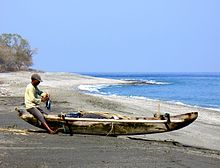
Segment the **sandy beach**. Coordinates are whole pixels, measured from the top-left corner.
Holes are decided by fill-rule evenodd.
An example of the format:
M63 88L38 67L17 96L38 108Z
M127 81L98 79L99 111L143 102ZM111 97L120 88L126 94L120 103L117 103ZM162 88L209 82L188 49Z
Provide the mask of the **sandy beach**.
M199 112L199 117L194 123L182 129L172 132L158 134L123 137L89 136L91 135L76 135L72 136L60 134L56 135L50 135L45 132L26 123L18 118L16 112L14 111L15 107L20 107L24 106L23 99L25 88L30 81L31 72L15 72L11 73L0 73L0 147L1 151L0 156L0 167L93 167L184 167L219 167L220 163L220 111L200 108L168 103L164 102L160 102L160 113L178 114L196 111ZM65 73L39 72L43 80L39 87L42 90L50 93L53 102L51 113L71 112L76 110L97 111L105 111L117 113L124 115L152 117L154 113L158 111L158 101L137 99L119 96L109 96L86 94L79 90L80 85L114 84L125 83L125 81L97 78L75 74Z

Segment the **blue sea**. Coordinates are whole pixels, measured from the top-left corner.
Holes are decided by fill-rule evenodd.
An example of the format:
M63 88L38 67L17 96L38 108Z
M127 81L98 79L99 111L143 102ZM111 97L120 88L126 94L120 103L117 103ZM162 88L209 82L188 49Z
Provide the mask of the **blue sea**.
M130 81L134 81L134 84L130 85L131 84L115 85L103 85L91 86L86 89L84 89L92 93L96 93L108 95L115 95L124 96L143 99L152 99L170 102L187 105L196 106L220 110L220 73L80 73L86 75L97 77L115 79L125 80Z

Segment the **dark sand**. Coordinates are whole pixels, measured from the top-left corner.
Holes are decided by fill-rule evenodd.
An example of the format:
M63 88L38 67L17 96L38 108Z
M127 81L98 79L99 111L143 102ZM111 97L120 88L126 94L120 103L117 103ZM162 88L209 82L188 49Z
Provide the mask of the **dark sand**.
M63 134L53 135L48 135L45 131L37 129L19 119L14 111L14 106L20 106L23 101L23 97L0 97L1 108L0 113L0 128L2 129L0 132L0 168L8 167L12 168L16 167L31 168L66 167L147 167L151 168L158 167L183 168L181 167L202 168L219 168L220 162L220 152L216 151L184 146L175 142L149 141L130 139L123 137L90 136L88 135L74 135L72 136ZM62 102L56 102L56 110L63 109Z
M179 143L174 140L169 142L157 140L153 141L146 138L141 140L136 137L112 137L100 136L78 135L74 134L73 136L62 134L50 135L45 132L26 123L19 118L14 110L15 107L23 106L23 93L26 85L29 81L28 77L31 73L21 73L17 74L4 74L0 75L1 86L0 103L0 168L8 167L11 168L17 167L28 168L73 167L142 167L156 168L158 167L167 168L219 168L220 166L220 150L207 149ZM51 75L45 74L43 79L52 80L50 85L50 81L40 87L50 92L53 99L52 109L52 113L67 112L81 109L86 110L105 111L116 112L128 115L137 115L131 112L141 112L152 106L149 102L149 106L143 107L141 103L132 100L133 104L126 100L120 100L115 101L111 98L105 98L89 95L81 94L69 84L74 81L78 82L83 77L72 77L72 81L59 83L57 79L62 77L62 80L66 80L62 74L53 79ZM194 124L184 129L186 133L196 131L199 133L196 125L202 126L202 122L198 121ZM179 138L184 132L182 130L176 132ZM92 79L83 78L84 83L87 81L92 82ZM198 141L199 137L195 138L190 141ZM182 108L178 106L170 106L173 108ZM14 80L18 75L20 80ZM189 140L191 134L186 134ZM65 89L59 86L66 85ZM214 136L218 137L218 135L211 134ZM208 143L206 139L206 147ZM70 88L74 90L67 90ZM98 82L97 79L94 83Z

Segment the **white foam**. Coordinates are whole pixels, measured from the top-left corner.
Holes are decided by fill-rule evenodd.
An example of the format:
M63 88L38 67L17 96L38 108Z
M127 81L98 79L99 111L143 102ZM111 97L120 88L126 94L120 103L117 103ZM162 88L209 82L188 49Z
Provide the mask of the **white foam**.
M146 83L158 85L168 85L172 83L165 82L161 82L153 80L146 80Z
M207 107L195 105L191 105L183 103L184 102L176 101L165 101L165 102L173 104L185 106L189 107L198 108L205 109L213 111L220 111L220 108L216 107L216 108L211 107Z
M220 109L218 108L206 108L204 109L215 111L219 111L220 113Z
M99 90L105 87L108 87L110 85L102 84L100 85L79 85L78 88L79 90L86 91L90 92L101 93Z
M147 98L142 96L128 96L131 98L141 100L147 100Z
M167 82L163 82L152 80L145 80L139 79L141 80L135 79L121 79L125 81L134 82L136 84L144 84L148 85L146 84L155 85L168 85L172 83Z
M173 100L174 101L165 101L165 102L173 104L187 106L191 106L189 105L188 105L182 102Z

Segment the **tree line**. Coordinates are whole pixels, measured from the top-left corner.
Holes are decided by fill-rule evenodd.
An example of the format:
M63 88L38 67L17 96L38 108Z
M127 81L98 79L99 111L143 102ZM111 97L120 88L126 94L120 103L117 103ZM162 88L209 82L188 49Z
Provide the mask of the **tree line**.
M28 68L33 65L32 55L36 53L36 49L32 49L30 45L27 40L21 37L20 35L16 34L1 34L0 37L0 72L15 71L26 70L30 69Z

